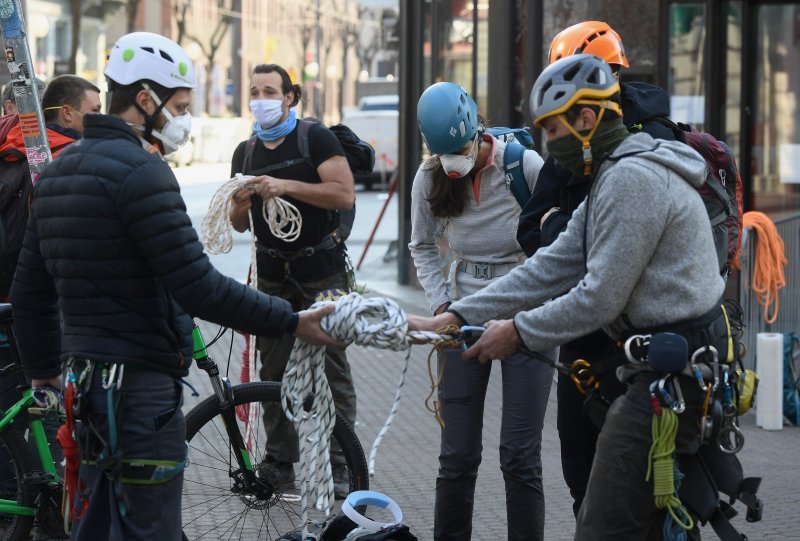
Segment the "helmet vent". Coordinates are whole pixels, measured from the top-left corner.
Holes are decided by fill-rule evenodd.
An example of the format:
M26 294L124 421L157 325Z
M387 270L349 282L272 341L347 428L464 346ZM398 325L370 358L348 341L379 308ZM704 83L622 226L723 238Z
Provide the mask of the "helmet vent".
M153 48L151 47L141 47L141 49L152 54L155 54L155 52Z
M169 61L174 63L174 61L172 57L164 51L163 50L159 50L161 57Z
M564 80L569 81L573 80L578 73L582 67L582 63L575 63L570 69L564 72L563 77Z
M558 91L556 94L553 98L554 101L558 101L560 100L564 97L566 93L562 90L563 91Z

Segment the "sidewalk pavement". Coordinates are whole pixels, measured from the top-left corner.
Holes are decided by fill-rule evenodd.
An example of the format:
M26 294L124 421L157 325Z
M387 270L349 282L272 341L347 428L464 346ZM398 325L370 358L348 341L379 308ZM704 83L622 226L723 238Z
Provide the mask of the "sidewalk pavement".
M427 361L431 346L413 346L410 352L410 361L398 414L380 446L369 487L393 498L403 510L404 522L421 541L432 540L434 492L439 446L439 427L433 416L425 407L425 400L431 389ZM747 443L739 455L746 476L763 476L760 495L764 503L763 521L749 524L744 519L745 508L739 503L735 507L741 513L732 523L751 540L800 540L800 531L795 524L800 500L800 475L797 463L800 435L796 427L787 427L780 431L766 431L756 428L754 412L740 419ZM355 428L368 459L373 440L379 432L390 410L405 357L405 353L351 345L348 352L358 397L358 420ZM476 489L473 522L473 540L497 540L506 538L504 485L499 467L498 447L500 426L501 388L500 371L495 369L490 380L485 403L483 458ZM542 451L546 505L546 541L572 540L574 527L570 496L561 474L558 434L556 428L555 385L551 390L543 434ZM429 310L421 290L396 284L395 262L377 260L364 265L357 275L358 282L366 285L370 295L390 297L409 313L428 314ZM212 348L211 355L226 360L230 351L224 340ZM234 363L240 360L243 341L237 334L231 357ZM702 530L705 539L716 539L714 532L708 526ZM213 326L203 322L204 333L213 336ZM238 374L238 368L231 368L232 374ZM200 391L206 397L209 389ZM188 399L186 408L194 402Z

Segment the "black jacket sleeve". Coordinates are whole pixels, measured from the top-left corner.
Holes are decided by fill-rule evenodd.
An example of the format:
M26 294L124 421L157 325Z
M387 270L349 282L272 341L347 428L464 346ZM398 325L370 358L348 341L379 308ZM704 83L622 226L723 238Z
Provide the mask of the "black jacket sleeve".
M33 212L28 222L17 269L10 293L14 312L14 329L20 352L25 373L28 380L33 378L44 379L59 375L61 371L60 355L61 351L61 325L58 299L52 278L48 273L39 250L39 241L36 231L36 218Z
M540 227L540 220L547 211L554 207L558 207L561 199L560 194L564 186L572 176L569 170L560 165L551 155L545 162L539 173L536 185L530 198L520 214L517 233L517 240L521 247L528 257L532 255L541 247L547 245L550 241L545 242ZM552 232L548 232L548 238L552 236ZM566 227L566 220L562 226Z
M255 335L276 336L295 330L298 318L287 301L258 292L231 278L222 275L212 266L199 241L186 210L176 179L167 166L161 163L151 163L134 171L131 178L125 180L117 197L118 208L133 244L147 262L151 270L164 284L178 304L190 315Z

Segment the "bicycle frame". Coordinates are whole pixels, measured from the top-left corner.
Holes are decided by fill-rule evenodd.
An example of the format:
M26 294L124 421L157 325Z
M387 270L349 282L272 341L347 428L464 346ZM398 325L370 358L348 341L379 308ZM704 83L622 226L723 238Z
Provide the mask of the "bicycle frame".
M34 440L40 463L44 472L44 479L55 481L59 480L58 476L43 426L41 415L31 414L30 425L30 432ZM9 409L0 421L0 431L8 429L13 430L11 425L17 416L26 414L33 403L32 389L28 388L23 390L23 397ZM14 515L23 515L32 516L36 514L38 508L19 505L15 500L0 499L0 513ZM30 482L26 478L23 482Z
M200 328L194 323L192 335L193 339L193 357L198 367L206 372L209 376L214 393L219 400L222 419L227 433L231 448L239 450L235 455L239 470L235 472L230 472L232 479L244 481L244 486L236 487L244 492L252 492L261 488L264 485L257 480L250 453L245 445L243 436L238 428L235 409L232 384L228 378L220 376L218 367L215 361L209 356ZM240 480L238 474L242 474Z

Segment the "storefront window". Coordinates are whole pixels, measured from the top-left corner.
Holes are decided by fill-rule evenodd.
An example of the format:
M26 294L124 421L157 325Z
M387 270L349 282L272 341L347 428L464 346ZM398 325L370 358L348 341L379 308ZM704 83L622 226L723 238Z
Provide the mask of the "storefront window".
M423 50L425 61L425 86L440 81L451 81L463 86L473 94L473 49L475 41L475 28L473 14L475 7L475 0L431 0L425 4L425 16L427 23L425 31L425 42Z
M755 209L774 216L796 211L800 206L800 114L797 97L800 87L800 8L795 5L767 5L757 8L756 89L753 130L752 187Z
M725 6L725 23L723 30L725 37L726 49L723 68L724 78L724 91L725 101L723 105L722 122L723 139L731 149L738 163L741 163L741 117L742 47L741 2L727 2Z
M704 45L705 41L705 12L704 3L674 4L670 6L669 30L670 42L669 52L668 89L671 97L671 116L676 121L690 124L700 130L704 129L705 119L705 87L703 69L705 57Z

